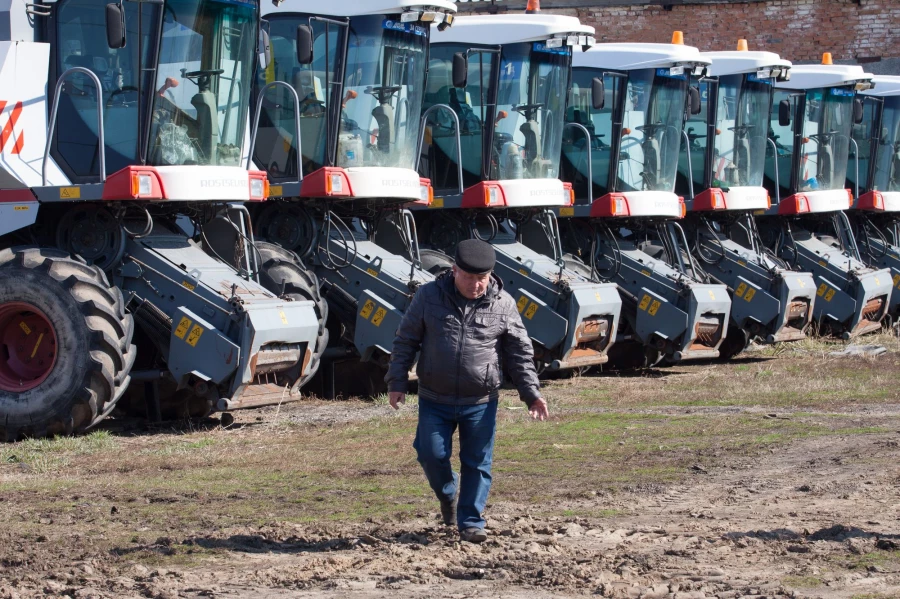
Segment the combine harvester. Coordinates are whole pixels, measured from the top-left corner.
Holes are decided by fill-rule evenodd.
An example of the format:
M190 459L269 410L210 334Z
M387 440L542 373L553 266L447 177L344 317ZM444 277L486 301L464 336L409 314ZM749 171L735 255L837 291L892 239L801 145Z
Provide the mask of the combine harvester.
M708 75L699 82L702 101L700 114L690 116L685 126L676 192L685 197L687 212L684 224L693 257L712 279L727 286L732 297L731 320L728 334L719 351L724 359L742 352L753 339L767 344L804 339L806 328L812 316L816 288L812 274L794 271L761 243L753 215L755 211L770 209L771 201L763 182L769 120L775 82L789 80L791 64L773 53L747 51L746 41L741 39L735 52L708 52L703 55L712 61Z
M428 127L420 171L433 180L437 196L428 206L413 210L420 237L423 265L436 274L450 267L457 242L474 237L490 242L497 252L496 273L516 302L535 349L535 358L541 371L572 373L605 363L617 328L621 302L614 285L593 282L566 267L561 250L557 219L551 209L571 205L571 190L558 179L564 113L572 56L593 45L593 30L574 18L539 14L458 17L451 31L434 32L423 122ZM537 11L535 1L528 8Z
M274 60L259 76L252 161L269 174L271 200L252 212L262 260L273 273L262 281L272 291L291 290L290 270L306 261L316 271L327 306L320 305L320 314L329 324L319 332L315 360L324 357L320 392L327 397L342 395L373 395L385 390L383 380L397 326L418 287L434 278L420 266L414 221L405 205L430 200L432 187L415 171L430 35L453 24L455 4L448 0L332 0L321 5L291 1L263 7Z
M691 77L701 77L710 63L696 48L685 46L678 31L672 44L601 44L574 58L574 85L567 113L567 125L563 145L563 180L572 181L577 198L574 206L558 208L565 246L571 264L596 279L618 284L623 301L622 321L617 340L615 361L621 366L653 365L663 360L670 362L719 357L719 348L727 334L731 301L724 285L706 283L707 277L689 255L687 238L677 221L684 215L685 205L674 189L686 110L696 114L701 109L698 88L691 86Z
M833 65L827 52L821 65L793 66L789 81L777 81L770 121L770 134L775 148L766 158L765 185L773 199L773 206L756 218L762 243L794 269L813 272L817 295L813 310L813 320L820 332L846 339L878 330L890 304L892 285L890 270L871 268L862 261L851 224L845 212L854 204L854 193L845 187L852 128L863 121L863 104L858 92L872 88L872 76L857 66Z
M862 92L864 113L863 122L854 128L853 139L854 155L858 160L848 170L848 186L855 191L856 202L848 213L859 243L860 254L865 262L872 268L890 269L893 287L888 315L894 325L900 318L900 77L875 76L873 89Z
M79 433L95 425L120 404L153 416L194 416L282 399L293 394L308 374L318 323L312 302L285 299L257 284L253 244L242 204L266 199L266 173L248 170L241 161L248 148L251 77L259 59L265 67L269 52L257 45L260 17L256 1L176 0L103 4L84 0L61 0L36 4L8 3L0 32L0 81L8 94L2 104L7 119L2 140L0 196L0 420L0 439ZM222 246L213 231L232 230L237 242ZM194 232L188 237L176 221L180 218Z

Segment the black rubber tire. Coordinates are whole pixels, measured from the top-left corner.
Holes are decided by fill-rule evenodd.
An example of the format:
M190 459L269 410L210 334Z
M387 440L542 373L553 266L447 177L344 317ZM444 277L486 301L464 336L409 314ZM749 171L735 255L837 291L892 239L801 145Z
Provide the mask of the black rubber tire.
M316 344L311 357L307 374L300 378L297 388L302 387L313 377L320 367L322 356L329 342L329 332L326 326L328 315L328 303L320 294L319 282L315 274L307 268L297 254L272 243L257 241L256 244L261 260L259 276L260 283L269 291L279 295L284 289L284 295L296 301L313 301L319 326Z
M454 260L448 255L441 251L428 249L421 249L420 254L423 269L431 274L436 276L449 269L453 266Z
M131 315L126 313L121 290L110 285L103 271L59 250L29 247L17 247L0 250L0 303L24 302L39 308L53 324L59 346L55 365L46 380L33 389L20 393L0 390L0 440L11 441L28 437L81 433L95 425L110 413L130 382L130 372L137 353L132 342L134 324Z
M749 347L752 337L748 332L738 327L732 323L729 323L728 331L725 338L719 348L719 361L728 361L741 353Z

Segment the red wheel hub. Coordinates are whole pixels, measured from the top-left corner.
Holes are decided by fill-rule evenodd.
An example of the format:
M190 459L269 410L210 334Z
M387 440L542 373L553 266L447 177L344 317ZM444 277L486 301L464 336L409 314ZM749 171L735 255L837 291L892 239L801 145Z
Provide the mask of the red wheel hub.
M56 333L48 317L41 311L32 305L22 302L0 303L0 391L23 392L35 388L45 380L53 369L56 361L58 348Z

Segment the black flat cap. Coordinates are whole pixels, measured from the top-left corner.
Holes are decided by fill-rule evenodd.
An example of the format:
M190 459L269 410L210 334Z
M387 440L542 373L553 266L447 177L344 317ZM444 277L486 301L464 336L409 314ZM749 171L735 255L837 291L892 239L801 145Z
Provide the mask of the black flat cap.
M464 271L473 274L483 274L492 271L495 265L496 259L495 249L489 244L478 239L469 239L460 242L457 246L455 261L457 266Z

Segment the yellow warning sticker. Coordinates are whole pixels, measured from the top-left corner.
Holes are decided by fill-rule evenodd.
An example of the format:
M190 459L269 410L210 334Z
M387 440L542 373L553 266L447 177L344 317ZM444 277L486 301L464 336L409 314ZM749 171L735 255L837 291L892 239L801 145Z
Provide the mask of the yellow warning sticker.
M827 262L823 260L819 260L818 263L819 265L823 267L827 267Z
M27 335L31 335L31 330L29 326L23 321L22 320L19 324L20 329Z
M873 277L876 286L880 285L880 281L879 281L878 277Z
M527 277L529 274L528 270L524 269L519 269L519 273Z
M79 187L61 187L59 193L60 199L80 199L81 196Z
M187 337L186 342L194 348L197 344L204 331L204 329L198 325L194 325Z
M805 281L802 279L798 279L797 282L799 287L801 288L805 288Z
M896 275L894 275L893 280L894 286L900 289L900 274Z
M383 307L379 307L375 312L373 316L371 321L374 326L379 327L387 314L387 310Z
M749 288L746 293L744 297L745 301L749 302L752 301L753 297L755 296L756 290L752 288Z
M648 312L651 316L655 316L661 306L661 302L658 300L654 300L651 304L649 308Z
M192 321L186 317L183 317L179 323L175 331L175 336L183 340L192 323Z
M279 197L283 196L283 186L279 185L270 186L270 197Z
M601 292L597 291L595 293L595 298L597 302L602 302L602 298L600 293Z
M367 268L366 271L369 274L374 277L377 277L379 273L378 272L378 271L372 268Z
M651 271L646 270L642 270L641 273L642 275L647 276L651 276Z
M196 287L197 286L187 281L182 281L182 286L191 291L193 291Z
M441 198L435 197L429 205L430 208L443 208L444 206L444 198Z
M532 302L528 307L525 312L525 317L530 320L532 319L538 310L539 306L536 303Z
M742 260L737 260L737 264L742 267L746 267L746 262Z
M368 319L374 310L375 308L375 303L371 300L367 300L360 312L360 316L365 319Z
M640 310L645 311L646 311L649 306L652 299L649 295L645 294L642 299L639 305Z
M715 302L716 298L713 290L709 290L708 292L711 300Z
M569 217L574 216L574 207L561 207L559 210L559 216L564 217Z
M828 288L827 284L823 283L818 287L817 291L817 295L820 297L823 296Z
M743 297L743 296L747 289L747 287L746 283L742 282L741 282L737 288L735 290L735 296L739 297Z
M279 315L281 320L284 325L288 325L289 323L287 318L286 315L283 310L279 310Z
M528 303L528 299L525 295L521 296L517 302L517 308L519 313L521 314L524 310L526 307Z
M825 301L830 302L834 296L837 290L833 289L829 289L827 293L826 293L824 297Z
M29 206L15 206L14 209L14 211L27 211L30 209Z

